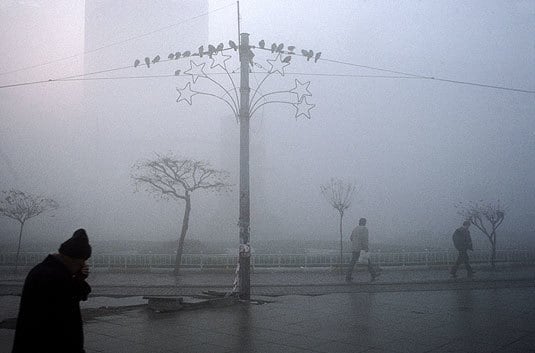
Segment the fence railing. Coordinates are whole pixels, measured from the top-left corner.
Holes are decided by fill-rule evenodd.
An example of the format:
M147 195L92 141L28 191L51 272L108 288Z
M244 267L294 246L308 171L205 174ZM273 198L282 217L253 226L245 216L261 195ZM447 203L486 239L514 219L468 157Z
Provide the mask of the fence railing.
M317 267L329 267L340 266L339 254L254 254L251 259L252 267L308 268ZM105 254L94 254L89 261L89 265L94 268L174 268L175 254L141 254L127 255ZM421 252L376 252L371 254L372 262L382 266L449 265L456 261L457 251L423 251ZM221 254L183 254L182 259L182 268L234 268L237 263L237 255ZM535 264L535 250L497 250L496 255L496 263L502 263ZM19 258L19 266L32 266L42 261L47 253L20 253ZM490 251L474 251L469 254L472 263L484 263L490 261ZM0 266L15 266L16 253L0 253ZM349 263L351 253L343 253L343 264Z

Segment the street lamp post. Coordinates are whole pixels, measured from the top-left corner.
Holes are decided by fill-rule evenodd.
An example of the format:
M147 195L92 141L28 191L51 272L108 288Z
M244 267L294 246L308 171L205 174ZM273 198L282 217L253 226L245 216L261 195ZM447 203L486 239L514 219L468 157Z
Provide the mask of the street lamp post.
M249 33L240 33L239 57L240 61L240 102L239 115L240 133L239 196L239 238L240 242L239 251L239 297L246 300L250 299L250 258L251 254L250 247L250 203L249 152L250 148L249 139L250 112L249 101L250 90L249 83L249 64L250 62Z
M158 55L153 58L146 57L142 60L136 59L133 66L150 68L154 64L179 60L184 60L189 67L185 69L175 69L174 76L181 77L189 77L191 81L187 82L182 88L177 87L178 96L177 103L185 102L191 105L194 96L203 95L224 102L232 111L240 126L240 141L239 202L239 255L237 273L233 290L239 290L239 297L246 300L250 299L250 268L251 258L250 235L250 175L249 171L250 147L250 119L259 109L269 104L285 104L296 108L295 119L301 116L310 119L310 111L315 105L307 102L307 97L313 96L308 89L310 81L302 83L296 78L294 87L290 90L280 90L272 91L262 94L261 88L268 78L278 74L285 76L285 67L289 65L293 56L303 56L307 61L317 62L321 55L321 51L314 55L313 50L301 50L301 53L297 52L295 46L288 46L285 51L284 44L272 43L271 48L265 47L265 41L261 40L256 47L249 44L249 33L239 33L239 45L230 39L227 47L221 42L217 46L209 45L207 49L201 45L196 51L188 50L182 52L178 51L168 54L167 59L163 59ZM224 53L228 51L238 51L240 64L240 82L238 90L232 75L236 72L228 67L227 62L233 57ZM265 76L254 88L252 96L249 81L249 74L252 67L256 67L262 70ZM271 54L271 59L266 60L268 67L261 65L257 60L253 60L255 55L251 49L256 49L265 53ZM227 76L227 84L232 88L226 87L210 74L217 70ZM201 80L211 85L210 89L199 89L195 88ZM212 71L207 75L205 69ZM220 95L214 92L219 91Z

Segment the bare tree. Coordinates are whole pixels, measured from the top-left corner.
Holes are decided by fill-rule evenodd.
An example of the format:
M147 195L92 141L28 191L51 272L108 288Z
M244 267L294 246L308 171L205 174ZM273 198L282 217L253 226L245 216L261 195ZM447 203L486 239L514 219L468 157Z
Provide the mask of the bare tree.
M166 155L156 154L156 158L152 160L141 161L134 164L131 176L137 185L143 185L147 191L165 199L173 199L185 202L185 206L182 224L177 250L174 269L175 275L179 273L185 238L188 230L191 207L191 193L197 190L219 191L227 189L230 185L227 181L228 175L225 171L213 169L208 162L200 161L188 158L178 158L170 153Z
M332 207L338 211L340 216L339 226L340 236L340 269L343 265L343 220L344 212L350 207L352 199L357 188L351 183L335 178L331 178L330 182L320 186L320 189L322 194Z
M505 211L498 200L496 203L479 201L480 202L470 202L467 204L459 203L456 207L458 210L458 214L462 216L469 221L483 233L486 235L491 245L491 258L490 260L492 268L495 269L496 249L496 231L503 221L505 217Z
M59 206L57 202L51 199L42 196L29 194L19 190L13 190L7 191L2 191L2 199L0 199L0 214L18 221L20 225L17 250L15 264L15 272L17 272L21 244L21 240L23 232L23 228L26 221L45 212L57 209Z

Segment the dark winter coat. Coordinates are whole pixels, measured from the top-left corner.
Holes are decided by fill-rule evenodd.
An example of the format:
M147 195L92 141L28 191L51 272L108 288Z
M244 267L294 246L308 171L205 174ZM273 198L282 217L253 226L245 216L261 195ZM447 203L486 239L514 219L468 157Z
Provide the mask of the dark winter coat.
M360 226L355 227L350 237L353 252L359 252L362 250L369 251L368 240L369 242L369 233L367 228L368 227L359 225Z
M21 298L13 348L13 353L83 353L84 340L81 314L79 304L80 300L86 300L91 289L89 285L82 279L72 275L64 264L54 256L48 255L44 261L34 267L29 273L25 281Z
M454 244L455 248L460 251L473 250L471 236L470 237L470 232L467 228L463 227L459 227L461 228L456 229L452 237Z

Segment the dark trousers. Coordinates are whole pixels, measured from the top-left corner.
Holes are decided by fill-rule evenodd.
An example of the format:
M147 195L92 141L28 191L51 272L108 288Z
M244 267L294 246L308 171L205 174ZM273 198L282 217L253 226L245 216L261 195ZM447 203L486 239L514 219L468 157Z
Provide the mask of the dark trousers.
M354 267L356 263L357 263L360 256L360 251L354 251L352 252L352 256L346 275L346 279L351 279ZM367 268L371 276L374 277L375 275L375 271L371 262L371 260L368 260Z
M451 269L451 274L455 275L459 266L462 264L464 264L468 274L471 274L473 271L471 267L469 262L469 258L467 252L467 250L459 250L458 253L459 251L458 257L455 263Z

